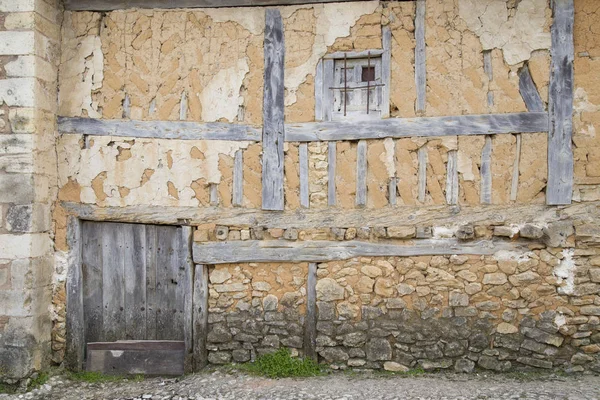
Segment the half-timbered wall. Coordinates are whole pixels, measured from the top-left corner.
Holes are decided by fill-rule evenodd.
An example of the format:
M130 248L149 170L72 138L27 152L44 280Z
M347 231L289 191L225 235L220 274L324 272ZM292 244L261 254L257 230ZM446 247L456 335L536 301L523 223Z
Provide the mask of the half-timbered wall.
M598 370L600 363L600 275L598 218L600 143L596 137L600 108L597 58L599 37L590 27L599 24L600 9L594 0L420 0L328 3L261 8L128 9L105 12L65 11L61 32L56 151L59 189L52 216L57 265L54 301L53 359L80 368L82 343L81 246L90 238L82 220L185 226L193 232L193 299L205 306L193 310L194 366L248 360L282 345L337 368L360 367L396 369L406 367L504 370L530 367ZM388 85L381 119L353 122L327 118L323 103L331 100L324 65L346 54L358 56L370 50L381 56L381 81Z

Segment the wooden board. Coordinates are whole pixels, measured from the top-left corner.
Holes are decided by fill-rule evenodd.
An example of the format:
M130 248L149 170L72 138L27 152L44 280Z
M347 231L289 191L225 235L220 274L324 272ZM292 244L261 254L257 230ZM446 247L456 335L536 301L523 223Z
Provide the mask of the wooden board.
M193 286L193 302L194 306L193 313L193 355L194 369L198 370L208 364L207 340L208 330L208 277L208 265L197 264L195 268Z
M146 329L146 285L145 244L146 246L145 225L124 224L124 284L125 288L124 292L125 300L125 338L129 340L143 340L147 338Z
M184 371L185 345L183 341L119 341L106 343L88 343L86 369L92 372L97 372L108 375L136 375L140 374L152 376L176 376L183 375Z
M328 206L335 206L337 202L336 199L336 161L337 149L336 142L329 142L328 145Z
M323 122L291 123L285 124L285 141L294 142L328 141L414 137L448 136L548 132L548 114L544 112L536 112L411 118L391 118L380 120L352 121L331 121L331 109L326 106L332 101L326 94L323 100ZM59 133L70 134L168 139L199 140L260 141L261 137L258 128L239 124L215 123L201 124L193 122L167 121L141 121L59 117ZM334 60L324 60L324 75L329 70L327 64ZM325 94L333 92L328 89Z
M527 246L508 241L482 241L462 242L451 239L424 239L400 244L389 244L355 241L302 241L294 242L279 240L256 240L242 241L194 243L193 250L194 262L202 264L216 264L254 262L324 262L338 260L344 260L356 257L375 257L435 255L468 254L489 255L501 250L525 250Z
M264 65L263 121L262 188L262 208L266 210L284 210L284 205L284 111L284 63L285 53L284 32L282 19L278 9L267 9L265 12Z
M58 117L58 129L61 134L82 134L96 136L107 136L149 138L180 139L186 140L208 140L261 141L260 129L252 126L238 124L220 123L205 123L174 121L153 121L119 120L62 117Z
M316 343L317 331L316 327L317 323L316 296L317 270L317 263L309 263L306 288L307 292L306 315L305 319L304 344L304 356L311 358L316 361L318 358L316 350Z
M419 148L418 153L418 200L421 204L425 202L426 193L427 175L427 163L428 159L427 152L427 145L425 144Z
M355 203L357 207L365 207L367 200L367 142L363 140L360 140L357 146L357 156L356 189L356 198Z
M243 201L243 151L240 149L235 152L234 161L233 175L232 204L234 206L241 206Z
M425 21L426 7L425 0L416 0L415 29L415 69L416 99L415 111L419 114L425 112L426 104L426 54L425 31Z
M83 244L81 239L82 229L82 224L77 217L69 216L67 226L67 244L70 250L66 283L66 298L67 302L66 315L66 348L65 361L67 366L71 369L77 371L82 370L85 353L85 343L84 338L85 334L83 290L82 255Z
M544 105L540 95L531 76L531 75L528 67L526 63L519 71L519 90L525 104L529 112L544 112Z
M452 150L447 152L447 165L446 188L446 202L450 205L454 205L458 203L458 196L459 186L458 182L457 155L457 150Z
M300 205L305 208L310 208L309 193L309 173L308 150L308 145L305 143L301 143L299 146L299 171L300 193Z
M160 8L165 9L190 8L238 7L253 6L266 6L289 5L341 2L360 1L358 0L167 0L69 0L64 0L65 9L77 11L107 11L131 8ZM399 0L403 2L409 0Z
M353 210L336 208L304 209L291 210L275 213L252 209L233 208L227 209L208 207L135 206L119 207L102 207L86 204L63 202L61 204L68 212L87 220L131 222L165 224L175 224L184 219L190 224L195 225L214 223L221 225L243 228L258 226L269 228L286 228L309 229L336 227L385 227L397 225L413 225L436 226L455 225L457 220L464 224L495 225L500 223L509 224L519 224L536 221L555 221L560 219L570 218L574 215L585 215L600 219L600 213L595 203L572 204L567 210L540 204L518 204L463 206L438 205L390 207L375 209L366 208Z
M481 179L480 200L481 204L491 204L492 200L492 179L491 164L492 144L492 140L491 136L485 136L485 143L482 151L480 171Z
M123 247L124 243L124 228L125 224L111 223L101 224L102 240L103 276L102 286L103 294L102 298L103 304L103 341L113 341L126 339L125 333L126 323L124 310L125 306L124 265L125 252Z
M573 179L572 124L573 104L573 74L574 46L573 39L574 7L573 0L554 0L554 17L551 32L552 41L551 56L551 74L549 86L549 100L548 107L550 118L548 141L548 178L546 192L546 202L550 205L570 204L572 199Z
M382 65L382 75L381 79L383 84L381 110L381 118L389 118L390 114L390 102L391 80L391 59L392 37L391 29L389 25L384 25L382 28L382 45L383 49L381 65Z
M286 141L298 142L311 141L376 139L390 137L395 138L412 137L451 136L493 134L548 132L548 115L544 113L527 113L492 114L437 117L409 118L392 118L381 120L377 120L346 122L342 121L290 124L286 124Z

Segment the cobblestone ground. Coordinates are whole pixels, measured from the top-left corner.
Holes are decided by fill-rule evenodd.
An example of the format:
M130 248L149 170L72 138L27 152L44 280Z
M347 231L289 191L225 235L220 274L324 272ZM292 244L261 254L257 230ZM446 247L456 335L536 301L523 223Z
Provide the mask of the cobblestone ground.
M600 399L600 376L531 376L487 375L479 374L467 375L438 374L406 377L365 374L348 374L338 373L310 379L286 379L274 380L217 370L213 372L191 375L178 379L153 378L139 382L125 381L113 383L95 383L71 382L64 377L54 376L42 387L26 394L0 395L0 400L31 399L51 399L72 400L95 399L151 399L155 400L252 399L396 399L408 400L443 399L544 399L552 400L573 399Z

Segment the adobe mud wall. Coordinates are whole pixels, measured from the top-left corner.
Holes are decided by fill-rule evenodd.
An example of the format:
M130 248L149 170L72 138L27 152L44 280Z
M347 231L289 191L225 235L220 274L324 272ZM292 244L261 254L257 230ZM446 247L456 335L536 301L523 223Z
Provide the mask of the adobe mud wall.
M261 240L300 241L361 241L410 245L424 238L469 242L492 239L510 243L525 242L525 248L511 254L402 257L362 257L317 264L318 346L319 360L335 367L456 369L469 372L475 367L497 370L531 367L599 371L600 288L597 220L600 197L600 142L595 135L600 119L600 83L595 73L600 36L591 28L600 22L600 6L591 0L575 1L574 205L563 208L546 207L547 133L491 135L491 206L482 205L481 176L485 136L457 136L371 140L367 144L367 207L355 206L357 142L341 141L336 144L336 207L328 207L328 145L321 141L307 144L309 207L327 212L342 208L355 219L339 226L324 218L311 226L240 224L193 221L195 242ZM528 111L519 91L519 73L526 65L547 109L550 68L552 11L547 0L426 0L425 29L427 86L425 111L416 112L415 58L415 2L376 1L280 7L285 31L285 123L315 121L315 78L318 61L329 52L382 49L382 28L391 29L390 117L411 117L523 112ZM214 122L262 126L264 8L237 9L127 10L105 13L65 12L61 33L58 115L111 119ZM127 208L131 222L150 222L141 215L152 207L218 209L225 215L261 209L261 142L155 139L63 134L57 140L59 196L53 214L56 260L54 305L53 360L60 363L64 357L65 325L64 281L68 249L66 239L67 203L88 206L108 220ZM304 263L244 263L209 267L209 362L245 361L282 345L302 355L308 266ZM303 213L300 197L300 143L285 143L285 211ZM243 200L240 208L232 204L234 156L241 149L243 156ZM458 174L458 205L446 204L448 160L455 151ZM366 218L389 208L388 183L397 177L397 213L384 222ZM426 196L419 198L419 156L425 156Z

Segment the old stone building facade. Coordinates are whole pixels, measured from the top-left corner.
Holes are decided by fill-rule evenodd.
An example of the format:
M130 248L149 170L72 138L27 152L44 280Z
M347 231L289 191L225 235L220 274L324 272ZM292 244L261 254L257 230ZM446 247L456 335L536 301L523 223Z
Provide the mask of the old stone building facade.
M158 321L151 297L148 268L130 280L118 299L89 291L98 268L100 285L109 286L107 252L96 269L89 249L111 247L93 235L90 221L128 224L145 224L142 243L148 244L152 225L179 225L188 256L180 256L176 277L167 276L178 302L173 311L189 353L188 370L206 365L248 361L282 346L335 368L444 369L469 372L476 368L500 371L528 368L600 371L600 139L595 136L600 123L600 32L600 4L593 0L443 0L330 2L223 8L159 8L150 0L136 8L110 7L111 1L0 0L0 223L0 378L15 381L53 363L82 368L87 324L99 306L101 332L111 320L123 321L122 334L98 336L98 340L157 339L147 320ZM129 331L128 306L146 317L143 333ZM127 258L118 279L127 281Z

